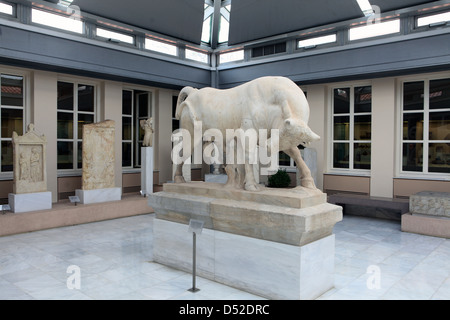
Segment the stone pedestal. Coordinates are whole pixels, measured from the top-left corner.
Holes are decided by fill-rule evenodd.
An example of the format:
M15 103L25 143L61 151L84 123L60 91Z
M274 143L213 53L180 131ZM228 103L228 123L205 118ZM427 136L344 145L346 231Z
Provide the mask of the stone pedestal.
M402 215L401 222L401 227L402 231L415 233L446 238L450 238L450 193L440 192L423 191L410 196L410 212Z
M153 147L142 147L141 150L141 189L145 194L149 194L153 193L153 167L154 169L153 160Z
M191 270L192 235L187 231L190 219L202 220L204 224L203 232L197 239L197 266L198 274L212 280L232 286L271 299L314 299L334 286L334 236L332 232L334 225L342 219L342 207L326 203L326 194L319 191L300 187L293 189L274 189L266 188L258 192L226 188L223 184L200 182L180 184L164 184L163 191L149 195L149 204L156 212L153 234L154 238L153 257L157 262L187 271Z
M117 201L121 200L121 188L110 188L98 189L88 190L76 189L75 195L79 197L81 204L86 204L99 203L113 201Z
M39 192L35 193L18 194L10 193L8 196L8 201L12 212L17 213L21 213L33 211L52 209L52 192Z

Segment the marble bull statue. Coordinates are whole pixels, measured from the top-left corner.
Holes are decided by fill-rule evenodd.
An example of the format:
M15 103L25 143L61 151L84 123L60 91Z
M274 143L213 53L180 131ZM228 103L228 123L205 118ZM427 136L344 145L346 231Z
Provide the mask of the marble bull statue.
M196 89L191 87L184 87L178 97L176 112L176 119L180 120L180 127L189 131L192 137L194 132L194 121L201 121L203 131L214 128L224 132L228 129L253 129L257 131L265 128L269 134L271 129L279 129L279 149L294 159L300 173L302 186L307 188L316 189L315 185L309 169L302 158L298 145L306 145L321 138L307 126L310 111L307 100L302 90L293 82L289 79L284 77L262 77L233 88L223 90L211 88ZM256 182L253 167L247 161L242 165L244 173L242 177L243 187L247 190L254 191L259 190L259 186ZM174 179L176 183L185 182L182 173L182 164L177 164ZM234 174L236 170L227 165L226 171L228 176L228 181L235 179ZM248 156L251 150L245 150L246 160L248 160ZM192 150L196 146L192 143Z

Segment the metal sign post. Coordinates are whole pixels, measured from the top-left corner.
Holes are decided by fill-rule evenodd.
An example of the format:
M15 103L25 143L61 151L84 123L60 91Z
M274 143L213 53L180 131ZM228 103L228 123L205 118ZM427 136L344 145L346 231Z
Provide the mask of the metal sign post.
M80 200L78 196L69 196L69 200L70 202L75 204L75 207L80 201Z
M196 287L196 237L197 233L200 235L202 231L204 223L203 221L191 219L189 225L189 232L193 232L193 262L192 283L192 288L191 288L187 290L194 293L199 291L200 289Z
M3 215L6 214L6 211L10 211L11 209L9 204L4 204L6 205L1 205L0 208L1 206L1 210Z

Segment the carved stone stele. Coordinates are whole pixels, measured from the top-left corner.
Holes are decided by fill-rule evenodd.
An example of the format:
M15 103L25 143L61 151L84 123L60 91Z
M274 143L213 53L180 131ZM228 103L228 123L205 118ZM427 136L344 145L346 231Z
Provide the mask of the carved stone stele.
M83 164L82 175L82 190L89 190L109 188L115 188L115 172L114 168L115 164L115 152L114 148L115 142L115 122L112 120L107 120L102 122L91 124L83 125L83 143L82 160Z
M46 150L47 140L45 136L36 132L33 124L29 124L27 131L23 136L19 136L16 132L13 132L12 140L13 146L13 174L14 178L13 189L13 194L20 194L46 192L47 188L46 159Z

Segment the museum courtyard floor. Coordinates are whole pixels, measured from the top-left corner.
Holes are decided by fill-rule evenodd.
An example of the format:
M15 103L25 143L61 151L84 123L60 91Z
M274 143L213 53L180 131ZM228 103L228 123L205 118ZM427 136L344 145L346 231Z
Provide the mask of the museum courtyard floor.
M154 299L162 300L181 299L247 300L263 298L201 278L197 278L197 287L201 289L197 294L187 291L192 285L192 275L151 262L151 250L153 214L137 216L9 236L0 237L0 299L29 300L69 299L80 300L129 299L133 300ZM445 239L400 232L400 222L344 215L344 219L335 226L336 243L335 264L335 287L318 298L324 300L362 299L450 299L450 239ZM75 275L79 276L76 281L72 281Z

